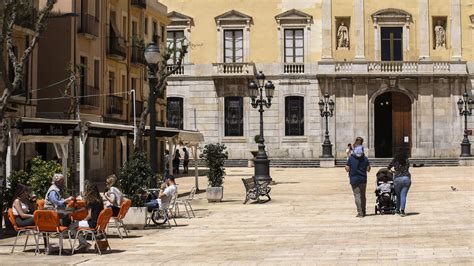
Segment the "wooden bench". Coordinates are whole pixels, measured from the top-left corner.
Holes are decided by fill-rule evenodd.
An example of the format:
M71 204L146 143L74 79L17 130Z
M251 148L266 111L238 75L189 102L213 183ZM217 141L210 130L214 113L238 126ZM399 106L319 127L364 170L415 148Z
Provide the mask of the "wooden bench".
M242 203L245 204L250 200L257 200L260 204L260 196L267 196L269 202L271 199L269 195L271 188L268 186L270 182L268 181L257 181L252 177L253 178L248 178L244 179L243 177L242 181L246 190L246 196L245 201Z

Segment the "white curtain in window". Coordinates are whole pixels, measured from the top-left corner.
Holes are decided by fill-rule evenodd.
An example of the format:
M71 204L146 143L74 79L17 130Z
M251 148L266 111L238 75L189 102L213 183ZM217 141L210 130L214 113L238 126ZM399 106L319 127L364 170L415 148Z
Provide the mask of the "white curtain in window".
M243 31L241 30L228 30L224 31L224 62L243 62Z

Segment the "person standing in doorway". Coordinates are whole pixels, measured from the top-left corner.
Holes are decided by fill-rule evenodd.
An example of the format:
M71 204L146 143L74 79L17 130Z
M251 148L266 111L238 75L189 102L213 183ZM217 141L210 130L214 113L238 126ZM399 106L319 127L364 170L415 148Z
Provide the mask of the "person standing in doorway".
M394 180L394 185L396 196L397 194L396 210L402 217L406 215L405 210L407 194L411 186L411 175L409 171L410 162L409 162L407 153L407 149L402 148L397 151L395 156L392 161L387 168L389 169L393 168L395 169Z
M363 153L362 156L358 156L354 153L352 153L348 160L345 168L349 175L350 184L353 192L357 209L357 217L361 218L366 215L366 194L367 176L367 172L370 172L370 163L367 157Z
M189 153L185 147L183 149L184 154L183 167L184 168L183 172L184 174L188 174L188 170L189 158Z

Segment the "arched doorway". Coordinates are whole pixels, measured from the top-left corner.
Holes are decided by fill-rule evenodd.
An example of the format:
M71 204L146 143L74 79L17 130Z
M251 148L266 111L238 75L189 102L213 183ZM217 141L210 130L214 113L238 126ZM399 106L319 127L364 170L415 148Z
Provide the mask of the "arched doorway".
M393 157L396 150L402 147L407 147L410 154L411 144L411 134L412 130L411 125L411 102L408 96L399 92L387 92L380 95L375 99L374 106L374 110L375 114L374 119L375 124L374 133L374 139L375 157L382 158L386 158Z

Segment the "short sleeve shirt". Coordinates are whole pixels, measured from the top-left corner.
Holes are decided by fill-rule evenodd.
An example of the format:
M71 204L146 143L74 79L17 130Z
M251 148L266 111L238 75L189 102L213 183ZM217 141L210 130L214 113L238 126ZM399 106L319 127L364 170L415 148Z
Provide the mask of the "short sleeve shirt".
M88 221L89 227L91 228L95 228L97 224L98 217L100 213L103 209L103 205L102 202L89 202L91 203L87 204L86 208L91 210L91 217Z
M370 165L370 163L367 157L365 156L358 158L353 155L350 155L346 165L350 167L349 176L351 186L352 185L364 184L367 183L367 170Z
M162 204L161 208L164 209L168 208L169 205L172 197L177 191L176 185L172 185L168 187L163 192L166 196L165 198L161 199L161 204Z

